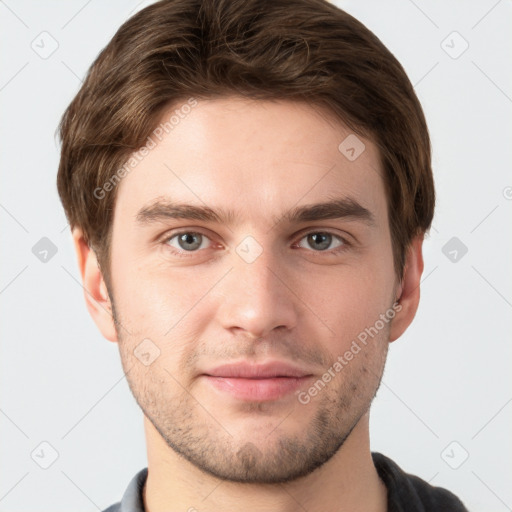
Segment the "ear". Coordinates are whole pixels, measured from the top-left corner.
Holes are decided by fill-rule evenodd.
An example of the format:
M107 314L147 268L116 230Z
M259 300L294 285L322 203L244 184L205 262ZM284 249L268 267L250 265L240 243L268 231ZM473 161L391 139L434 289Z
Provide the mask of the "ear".
M72 234L75 250L77 255L79 268L83 283L84 293L87 309L103 336L108 340L114 342L118 342L112 311L111 303L104 280L97 261L96 255L86 242L84 238L83 233L79 228L74 228Z
M420 281L424 266L422 251L422 246L425 234L421 234L412 240L407 250L403 277L397 289L397 301L399 306L396 309L397 312L391 324L390 335L389 342L395 341L402 335L411 323L416 313L419 304L420 294Z

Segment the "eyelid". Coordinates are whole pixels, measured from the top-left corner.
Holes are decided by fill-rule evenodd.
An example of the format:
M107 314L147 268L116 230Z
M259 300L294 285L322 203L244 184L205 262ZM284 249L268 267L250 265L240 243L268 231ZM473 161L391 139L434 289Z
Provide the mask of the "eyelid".
M317 228L307 228L295 235L294 234L294 239L300 236L299 241L305 236L312 234L322 233L331 235L343 241L347 245L353 245L357 242L354 236L347 232L340 232L334 228Z

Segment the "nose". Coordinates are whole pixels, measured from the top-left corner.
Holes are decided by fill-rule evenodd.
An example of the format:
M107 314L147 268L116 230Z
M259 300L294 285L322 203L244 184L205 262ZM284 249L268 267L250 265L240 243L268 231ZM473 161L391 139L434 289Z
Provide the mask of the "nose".
M297 324L300 306L300 301L295 293L290 270L285 268L286 264L277 257L270 254L270 250L265 250L256 260L249 263L245 261L236 254L233 255L233 268L222 282L220 293L222 297L222 302L217 311L218 318L223 328L231 331L236 334L243 333L246 337L255 339L264 337L275 329L293 329Z

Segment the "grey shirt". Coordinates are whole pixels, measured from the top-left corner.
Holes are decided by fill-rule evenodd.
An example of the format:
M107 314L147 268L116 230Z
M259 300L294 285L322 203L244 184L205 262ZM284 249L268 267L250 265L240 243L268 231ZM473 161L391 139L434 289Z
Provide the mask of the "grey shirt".
M372 453L373 460L379 476L387 487L388 495L387 512L468 512L460 500L450 492L442 488L433 486L413 475L407 474L395 463L390 459L379 453ZM102 512L145 512L143 500L143 488L147 477L148 469L144 468L136 474L129 484L123 496L121 501L108 508Z

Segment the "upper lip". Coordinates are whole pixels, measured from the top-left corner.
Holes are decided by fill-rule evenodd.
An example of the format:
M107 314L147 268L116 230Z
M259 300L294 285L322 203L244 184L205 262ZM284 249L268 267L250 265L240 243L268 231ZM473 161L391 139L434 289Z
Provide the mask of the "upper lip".
M277 361L273 361L262 364L244 362L225 364L216 367L204 373L205 375L217 377L246 378L251 378L255 379L260 378L287 377L293 377L298 378L312 375L310 373L301 368L289 363Z

